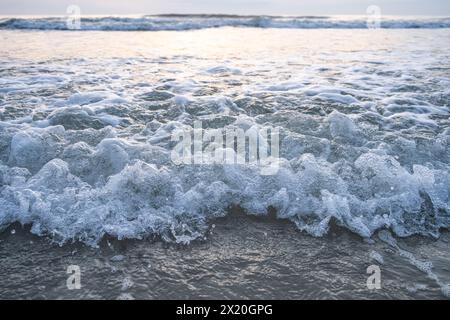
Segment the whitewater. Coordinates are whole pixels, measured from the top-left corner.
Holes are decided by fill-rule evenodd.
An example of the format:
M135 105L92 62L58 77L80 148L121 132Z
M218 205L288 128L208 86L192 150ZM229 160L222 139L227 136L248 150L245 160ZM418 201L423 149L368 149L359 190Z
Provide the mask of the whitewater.
M400 237L415 235L437 238L450 224L450 33L448 19L420 20L387 20L379 30L345 28L362 28L362 20L334 18L244 17L152 17L139 18L99 18L82 20L82 31L61 31L65 26L61 18L3 18L0 23L0 224L2 230L17 222L31 227L31 233L46 236L60 244L78 240L95 247L105 235L124 240L157 237L169 242L186 243L206 237L215 219L224 217L237 208L248 215L264 216L273 213L277 218L289 220L300 230L317 237L326 235L331 225L336 224L364 238L370 238L377 230L388 229ZM174 164L170 156L174 144L170 134L184 126L192 126L195 121L201 121L205 129L247 129L255 125L275 127L280 130L280 167L276 174L264 176L256 165L200 165ZM180 31L136 32L132 30L176 30Z

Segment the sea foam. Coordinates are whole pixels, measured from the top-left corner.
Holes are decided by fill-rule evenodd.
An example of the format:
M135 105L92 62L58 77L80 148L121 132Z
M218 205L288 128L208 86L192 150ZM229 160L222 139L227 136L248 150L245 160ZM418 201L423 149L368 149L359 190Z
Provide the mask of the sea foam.
M442 230L450 228L450 93L449 89L448 30L383 30L378 38L369 30L289 30L292 38L279 40L285 30L235 29L203 30L204 36L225 41L224 45L211 47L205 53L203 39L192 32L159 34L137 33L74 33L76 39L85 43L79 50L92 49L95 55L81 58L65 47L51 47L55 43L67 45L67 33L0 31L7 37L15 37L2 49L10 54L1 59L0 102L0 226L6 227L16 222L31 225L32 233L48 236L59 243L78 240L95 246L106 234L120 239L154 237L181 243L204 238L213 220L224 216L237 207L247 214L264 216L273 211L278 218L291 220L300 230L322 237L334 223L365 237L371 237L378 229L391 229L396 236L422 235L437 238ZM271 175L262 175L258 164L175 164L170 155L176 143L170 137L179 129L191 125L199 120L205 130L247 130L253 126L278 128L280 135L278 170ZM134 36L133 41L156 42L158 46L130 46L122 57L122 48L108 48L108 57L98 55L98 49L116 41L124 43ZM34 45L49 33L51 37L50 48L65 51L52 59L35 53L42 48ZM313 41L303 40L312 33L323 36ZM352 35L352 43L342 43L343 35ZM265 45L251 40L263 36ZM393 39L402 43L393 47ZM20 60L17 55L30 55Z

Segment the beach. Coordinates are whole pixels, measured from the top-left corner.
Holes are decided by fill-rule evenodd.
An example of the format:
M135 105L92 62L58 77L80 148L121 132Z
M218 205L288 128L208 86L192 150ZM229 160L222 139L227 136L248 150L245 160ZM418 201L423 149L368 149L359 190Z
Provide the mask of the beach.
M84 20L84 30L65 30L65 24L56 18L0 19L0 298L93 299L212 299L346 299L409 299L449 297L450 157L450 32L447 19L387 19L380 29L366 29L362 18L299 18L207 16L171 16L135 18L93 18ZM180 131L196 139L195 123L202 125L200 156L174 161ZM258 161L251 162L251 146L240 151L238 140L228 144L217 139L231 131L245 136L258 135ZM67 290L68 265L81 267L81 289ZM381 268L381 289L369 290L367 268L373 264ZM211 158L211 150L225 154L224 164ZM195 142L180 152L196 151ZM272 158L261 158L266 149L272 151ZM265 129L273 132L266 142ZM226 162L228 153L237 163ZM218 132L212 141L204 137ZM269 164L261 170L263 160Z
M186 245L169 244L156 239L139 241L106 239L95 249L79 244L72 244L61 247L42 237L33 236L28 230L14 225L15 234L9 230L0 236L0 255L2 262L0 267L1 299L210 299L446 299L442 288L436 281L407 258L401 256L396 249L375 237L373 242L368 242L343 229L335 228L326 237L316 238L300 232L289 222L263 218L257 218L231 213L230 217L217 220L205 239ZM450 277L448 248L450 240L449 233L444 233L438 241L416 236L399 242L399 246L412 253L422 262L433 262L433 273L441 282ZM369 290L367 286L367 268L373 264L381 266L381 290ZM71 290L67 289L67 267L75 264L81 267L80 289ZM382 263L373 258L382 256Z

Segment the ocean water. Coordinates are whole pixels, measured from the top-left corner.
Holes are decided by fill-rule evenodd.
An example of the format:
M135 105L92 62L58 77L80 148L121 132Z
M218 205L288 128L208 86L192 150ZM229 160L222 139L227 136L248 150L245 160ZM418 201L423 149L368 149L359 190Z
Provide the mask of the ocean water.
M249 15L245 16L235 15L208 14L186 15L181 14L149 15L139 16L135 15L121 16L87 16L81 17L81 30L126 31L151 31L172 30L176 31L226 27L276 28L313 29L323 28L340 29L365 29L374 18L379 19L381 28L395 29L414 28L450 28L450 17L402 16L383 16L375 12L371 17L353 15L347 16L343 15L339 16L261 16ZM53 30L68 30L67 17L34 17L26 16L0 17L0 29L30 29Z
M413 235L437 240L450 224L450 19L444 18L382 20L381 29L367 29L362 18L293 17L153 16L140 18L86 18L81 21L82 30L66 30L62 18L3 18L0 22L0 227L4 231L16 222L30 227L30 232L61 245L76 241L95 248L106 236L121 240L156 238L168 243L188 244L197 240L206 241L215 220L228 216L233 207L252 217L271 215L289 221L299 230L315 237L326 237L333 224L369 241L377 232L391 232L394 238L383 238L396 249L395 239ZM262 175L256 165L175 164L170 157L175 143L170 136L182 126L191 126L199 120L205 129L248 129L254 125L280 129L280 167L274 175ZM421 269L446 292L446 283L420 264ZM414 264L418 260L399 249L399 254Z
M285 221L239 214L230 214L223 218L216 220L205 241L195 241L185 246L160 241L103 239L95 249L79 243L57 246L44 237L37 237L15 223L0 235L0 299L249 299L443 299L448 292L450 256L448 252L450 233L444 232L437 241L429 238L413 237L398 239L394 242L384 231L373 238L373 242L363 241L354 233L334 228L325 236L318 238L299 232L293 224ZM77 290L67 290L67 269L71 264L81 268L81 288ZM367 286L367 268L373 265L379 266L381 271L381 289L369 290Z

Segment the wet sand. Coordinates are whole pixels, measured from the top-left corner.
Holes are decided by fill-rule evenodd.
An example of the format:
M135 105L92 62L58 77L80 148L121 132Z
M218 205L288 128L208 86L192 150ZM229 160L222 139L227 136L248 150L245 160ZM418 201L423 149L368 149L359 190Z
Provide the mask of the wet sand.
M326 237L315 238L300 232L289 222L267 218L256 218L239 214L232 214L225 218L216 220L206 239L186 246L167 244L157 239L127 240L104 239L98 248L92 248L80 243L61 246L52 243L48 238L35 236L18 224L11 226L0 235L0 299L393 299L446 299L437 283L403 257L390 245L381 241L375 235L373 241L367 241L338 227L333 227ZM444 283L450 283L450 267L449 233L444 233L439 240L412 237L407 239L397 239L399 247L413 254L417 260L433 262L433 273ZM81 269L81 290L68 290L66 285L68 265L79 265ZM378 265L381 270L381 290L369 290L366 285L367 277L366 270L369 265ZM374 252L382 256L382 261L378 257Z

